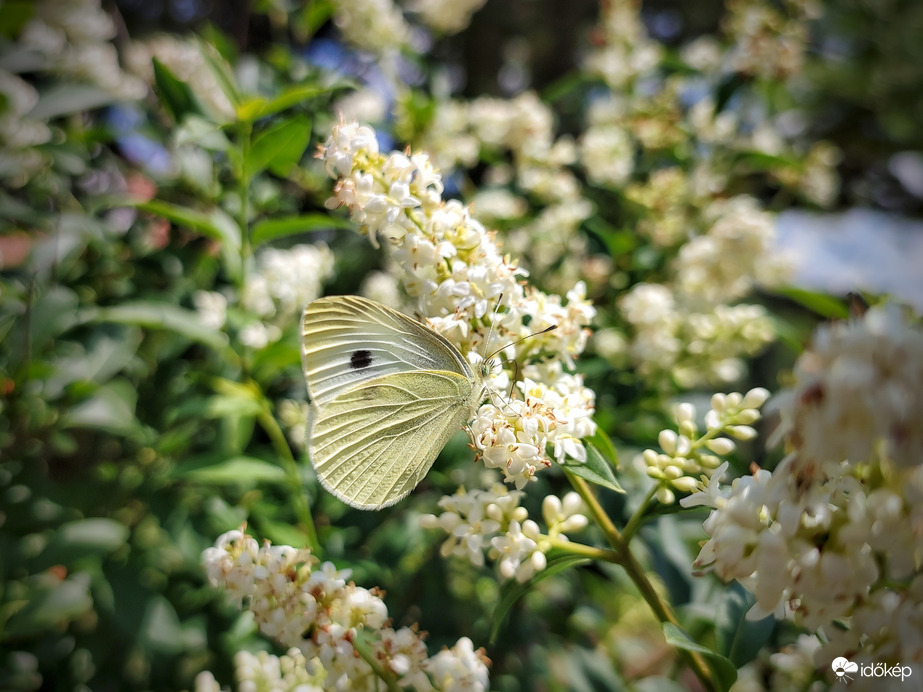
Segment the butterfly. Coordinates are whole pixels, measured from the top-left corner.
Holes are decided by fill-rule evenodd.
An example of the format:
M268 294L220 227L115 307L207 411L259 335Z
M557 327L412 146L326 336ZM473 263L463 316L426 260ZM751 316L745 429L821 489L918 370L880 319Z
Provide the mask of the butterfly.
M302 362L310 403L306 437L312 464L323 487L342 501L356 508L371 510L387 507L406 497L424 477L451 436L470 421L485 396L484 378L490 367L485 361L480 368L472 366L453 344L436 331L382 304L357 296L337 296L318 299L307 305L302 318Z

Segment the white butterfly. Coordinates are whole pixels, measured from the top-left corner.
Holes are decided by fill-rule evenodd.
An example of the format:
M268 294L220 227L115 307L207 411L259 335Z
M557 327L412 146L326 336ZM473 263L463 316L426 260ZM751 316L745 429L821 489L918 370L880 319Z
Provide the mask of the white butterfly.
M355 295L321 298L307 305L302 318L302 362L311 406L307 429L308 450L319 480L326 489L347 504L362 509L378 509L392 505L408 495L423 478L451 436L470 420L483 399L486 362L480 370L472 367L453 344L437 332L388 307Z

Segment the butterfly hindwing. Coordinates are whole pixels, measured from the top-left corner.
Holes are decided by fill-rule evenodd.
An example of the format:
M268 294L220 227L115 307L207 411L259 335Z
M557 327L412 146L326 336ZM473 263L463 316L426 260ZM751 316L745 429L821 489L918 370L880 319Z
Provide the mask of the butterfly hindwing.
M313 464L323 486L346 503L359 508L370 509L388 506L405 497L423 478L450 437L466 423L471 413L473 396L472 382L452 372L415 371L386 375L358 384L323 404L313 403L308 427L309 449Z

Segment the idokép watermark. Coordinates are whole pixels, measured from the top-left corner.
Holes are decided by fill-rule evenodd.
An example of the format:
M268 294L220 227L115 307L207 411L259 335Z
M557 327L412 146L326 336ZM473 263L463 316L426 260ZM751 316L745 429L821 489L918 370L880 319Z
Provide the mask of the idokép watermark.
M832 661L831 666L839 682L848 683L856 677L900 680L903 681L912 675L912 667L898 664L893 666L882 663L859 664L848 660L844 657L838 657Z

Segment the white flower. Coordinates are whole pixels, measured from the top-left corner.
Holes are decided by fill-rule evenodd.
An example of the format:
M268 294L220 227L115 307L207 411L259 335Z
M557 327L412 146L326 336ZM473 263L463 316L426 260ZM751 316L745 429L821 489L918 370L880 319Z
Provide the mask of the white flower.
M202 324L207 328L216 330L222 328L226 322L227 306L227 299L222 293L210 291L204 291L200 290L195 292L193 296L193 302Z
M444 649L427 661L426 670L432 678L436 689L442 690L446 692L487 692L489 683L486 659L482 650L475 650L470 639L463 637L450 649Z
M334 21L346 40L357 48L378 53L385 53L400 48L406 41L409 35L409 29L404 20L400 8L390 0L337 0L334 4Z
M592 181L599 183L620 186L627 181L634 168L634 144L628 133L620 126L612 124L590 127L586 130L580 140L580 149L581 161Z
M412 0L408 6L409 10L418 14L423 23L437 31L448 34L456 33L466 28L470 22L471 16L485 4L486 0Z
M511 522L505 535L495 537L491 541L491 556L498 561L500 574L506 579L515 578L520 582L525 582L536 572L544 569L546 562L544 554L539 550L537 540L540 531L534 522L528 520L521 524L517 521Z

